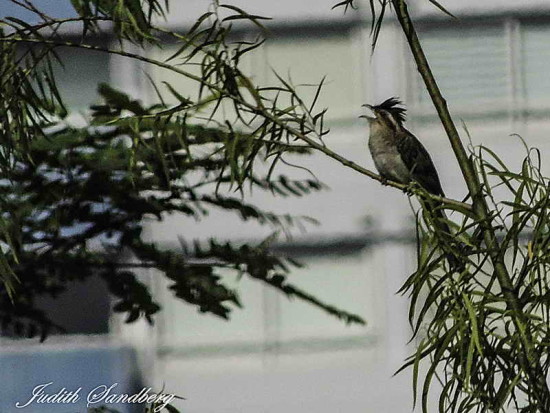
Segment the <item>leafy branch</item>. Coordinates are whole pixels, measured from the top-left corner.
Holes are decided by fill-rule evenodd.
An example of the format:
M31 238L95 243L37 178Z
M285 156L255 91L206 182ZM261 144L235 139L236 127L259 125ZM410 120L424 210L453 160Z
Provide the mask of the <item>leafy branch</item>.
M506 318L510 318L515 330L506 329L517 341L518 370L511 374L507 363L516 364L502 354L501 370L503 383L514 383L525 392L530 404L525 409L537 408L544 412L550 408L550 393L546 381L547 363L542 359L536 345L537 327L533 326L531 312L527 310L524 299L520 294L521 284L515 283L505 262L506 252L510 246L516 253L520 249L516 239L522 231L515 227L509 228L505 240L515 238L517 244L510 245L499 241L494 220L501 215L501 210L490 211L487 200L494 199L485 169L492 168L491 174L501 177L511 191L516 203L521 196L525 187L535 185L534 191L541 191L546 185L544 177L537 181L530 178L529 184L526 169L521 174L505 176L505 172L496 168L485 162L479 163L476 170L474 160L482 161L481 155L467 154L440 90L433 75L410 18L405 0L392 0L392 4L422 77L443 125L460 166L466 184L473 202L473 210L480 237L484 241L488 260L483 260L470 275L461 275L467 280L481 272L481 266L491 261L493 273L488 285L484 285L483 299L476 307L468 297L471 292L467 283L459 281L454 291L455 299L463 304L463 317L470 320L471 338L466 359L466 373L461 377L466 381L459 384L454 380L448 378L440 401L449 395L452 386L457 386L454 401L450 406L465 412L467 404L456 405L456 401L461 391L467 390L469 385L479 389L479 393L473 393L469 401L475 400L483 406L501 409L509 395L514 393L514 387L503 387L495 394L490 394L491 389L485 380L475 384L472 361L476 352L481 363L488 361L487 351L505 350L499 342L482 342L483 337L478 329L480 324L489 323L483 304L489 301L500 301L492 291L493 285L498 284L506 305ZM449 363L464 355L461 351L444 360L444 351L454 351L450 340L460 331L446 330L444 335L439 331L431 335L433 346L426 350L427 343L420 347L412 364L416 365L419 359L429 353L433 354L433 364L426 377L423 393L423 409L426 410L426 395L437 365L441 362ZM511 213L516 217L526 212L529 219L539 211L541 219L547 215L546 203L543 208L531 201L521 213L517 211ZM435 294L450 281L448 274L430 288L430 294ZM441 303L432 323L442 327L441 321L450 315L441 312L445 307ZM536 234L543 230L539 223L533 230ZM512 187L513 180L519 183L519 192ZM433 300L427 299L424 309L433 304ZM425 285L416 276L417 285ZM500 168L505 165L497 158ZM407 285L417 290L419 286ZM461 328L458 322L454 328ZM525 162L531 163L529 156ZM537 172L532 167L530 173ZM483 184L479 177L485 178ZM481 395L487 394L487 400ZM499 316L496 321L503 321ZM524 379L527 387L522 385ZM436 342L434 337L440 337ZM524 266L528 266L526 259Z
M267 98L261 94L261 89L253 85L252 81L237 69L233 69L235 78L232 82L241 84L253 98L253 102L247 101L242 93L232 93L225 88L209 81L202 77L191 73L171 64L126 51L111 49L93 45L41 38L31 39L12 36L8 38L0 38L0 41L24 42L50 45L54 47L67 47L87 49L118 55L136 60L171 71L197 82L219 96L228 96L233 101L241 105L248 112L261 117L283 129L288 135L303 141L311 148L321 152L342 164L381 183L407 192L420 193L424 196L443 203L454 209L465 211L471 210L471 206L463 202L427 193L420 188L414 188L392 181L385 180L379 175L349 160L327 147L322 141L322 136L329 132L322 129L317 132L316 124L322 124L323 112L317 115L311 114L305 105L300 105L304 114L292 117L290 113L278 113L265 106L264 102ZM187 47L194 46L191 56L199 49L214 60L218 66L223 67L225 61L217 55L197 45L193 36L186 36L156 28L155 29L174 36L185 43L171 59L182 54ZM299 97L291 85L279 77L285 88L276 88L281 92L285 92L290 95L293 100L300 101ZM163 115L169 116L185 109L189 109L188 105L179 104L161 113L154 114L157 118ZM300 129L290 126L292 122L300 125ZM204 19L212 17L209 12ZM280 118L285 114L289 119Z

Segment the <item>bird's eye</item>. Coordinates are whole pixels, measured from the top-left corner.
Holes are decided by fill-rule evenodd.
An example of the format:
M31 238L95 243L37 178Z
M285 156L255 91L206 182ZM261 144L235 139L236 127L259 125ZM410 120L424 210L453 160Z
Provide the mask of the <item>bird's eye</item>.
M399 129L399 125L398 122L393 115L393 114L387 111L382 111L380 112L385 123L391 128L395 130Z

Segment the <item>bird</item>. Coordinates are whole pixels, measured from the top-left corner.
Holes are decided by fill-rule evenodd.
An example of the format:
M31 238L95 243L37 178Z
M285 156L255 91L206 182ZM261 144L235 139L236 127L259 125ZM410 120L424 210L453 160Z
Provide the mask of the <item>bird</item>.
M406 110L402 102L396 97L392 97L377 105L362 105L373 111L374 117L364 115L360 116L368 120L370 131L368 146L376 168L383 180L390 180L409 186L413 181L430 194L445 197L437 170L427 150L417 138L405 128L404 124L406 120ZM422 205L433 209L437 218L434 222L447 236L453 236L440 202L436 202L424 196L420 195ZM460 261L454 253L446 253L451 267L461 269Z
M430 193L439 196L445 196L440 181L436 168L427 150L417 138L403 126L406 119L406 110L399 98L393 97L378 105L363 105L373 111L375 117L363 116L369 121L370 133L368 146L376 168L383 178L407 185L414 181Z

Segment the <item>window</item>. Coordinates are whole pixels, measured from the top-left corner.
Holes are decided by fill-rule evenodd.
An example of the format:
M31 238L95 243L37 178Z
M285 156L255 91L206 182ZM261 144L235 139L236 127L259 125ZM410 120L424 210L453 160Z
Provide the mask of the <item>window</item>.
M547 111L550 106L550 79L547 68L550 63L550 50L547 46L550 35L550 21L537 20L498 19L491 22L486 20L472 21L444 27L440 25L425 25L420 31L420 38L433 71L442 91L450 106L457 114L468 117L472 116L485 118L490 114L492 118L500 116L512 116L516 118ZM415 101L417 113L432 111L429 97L419 76L411 69L410 87L411 101Z
M308 264L304 269L293 271L291 279L297 286L327 303L336 307L368 318L370 328L376 311L372 306L376 277L372 253L363 253L349 254L335 253L324 256L309 257L301 260ZM366 334L366 328L358 325L348 326L307 303L297 300L289 301L283 296L279 294L280 306L280 340L284 341L305 340L340 339L357 337ZM372 327L368 331L372 334Z
M253 78L254 83L263 86L280 84L273 69L286 81L290 78L305 103L311 103L316 93L316 87L326 75L324 87L316 106L317 112L328 107L327 120L348 121L355 118L358 110L363 102L362 74L359 65L362 59L357 55L358 49L354 47L351 31L346 30L327 33L301 33L293 36L283 35L268 39L264 46L245 56L241 62L241 70ZM163 98L174 105L176 100L161 83L167 82L186 98L197 99L198 83L185 77L161 68L155 68L153 78L163 94ZM165 47L157 59L166 59L178 50L178 44ZM196 75L200 74L200 67L187 65L182 69ZM284 106L285 102L280 101L280 106ZM197 56L197 64L201 60Z
M263 67L264 74L258 73L259 77L268 84L273 84L277 82L273 69L286 80L290 77L294 86L298 86L298 91L306 102L311 102L315 96L317 84L325 77L324 86L317 105L317 110L328 108L326 119L333 120L348 120L353 117L363 102L362 76L358 67L361 58L355 55L362 49L354 48L349 32L345 32L323 36L305 36L301 38L279 38L266 42L266 61Z
M522 45L523 79L525 91L525 97L527 104L530 109L536 108L542 105L548 106L550 93L550 78L548 70L550 63L550 49L548 46L550 38L550 24L540 25L532 25L524 24L522 28Z
M160 352L167 355L204 356L226 354L239 354L271 352L289 352L306 348L313 350L352 348L374 348L388 331L400 338L404 334L409 334L405 319L400 323L393 320L394 311L401 317L407 310L390 299L392 310L388 312L385 303L387 296L393 297L401 282L401 271L408 271L413 267L414 251L409 245L392 244L389 249L384 245L377 245L366 249L358 244L343 251L337 243L325 249L314 243L308 246L317 250L316 255L303 255L294 247L286 247L299 254L294 257L307 266L300 269L294 269L288 279L290 283L327 304L363 317L369 325L348 325L310 304L296 299L292 300L262 283L245 277L235 281L233 286L239 293L244 309L234 309L230 316L232 321L227 322L214 316L201 314L193 307L172 296L166 280L157 278L159 298L163 306L159 321ZM401 264L395 266L396 256Z
M158 289L163 310L160 316L162 318L160 330L161 347L174 348L183 347L188 349L203 346L206 352L211 348L216 351L233 344L237 349L243 346L257 346L263 342L264 327L263 302L264 294L263 285L259 282L245 278L239 280L232 274L234 283L232 287L236 289L245 308L241 309L232 306L229 322L210 314L199 313L196 307L186 303L174 296L172 291L168 289L170 282L163 279L159 283ZM227 286L231 284L231 280L227 276L224 280Z
M52 53L48 54L56 81L56 85L68 111L73 112L82 112L87 110L90 106L99 102L100 98L97 90L99 83L108 83L110 79L110 57L108 53L71 47L56 47L54 52L62 63L62 65ZM21 46L19 53L20 65L29 68L33 67L31 55L28 48ZM46 59L42 59L36 69L41 71L46 69ZM34 53L40 57L40 46L33 46ZM66 41L72 41L70 37Z
M55 71L59 90L69 111L83 111L89 108L91 104L97 103L99 99L99 95L97 91L98 84L102 82L109 82L109 55L106 53L74 48L63 48L56 51L59 55L64 64L64 68L56 64Z
M507 44L503 25L486 27L486 23L475 26L463 27L463 25L446 28L437 28L426 30L420 36L427 57L440 87L445 97L455 108L460 107L465 108L472 107L472 101L477 110L484 105L495 105L500 109L507 108L509 91L508 84L509 69L508 60ZM415 93L419 106L425 106L430 104L430 99L420 78L416 85Z

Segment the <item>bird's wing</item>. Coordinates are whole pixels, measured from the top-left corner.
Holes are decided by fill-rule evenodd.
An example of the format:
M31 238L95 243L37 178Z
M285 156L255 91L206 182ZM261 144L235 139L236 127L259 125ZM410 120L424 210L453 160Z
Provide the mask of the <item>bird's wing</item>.
M433 194L444 196L440 181L434 164L428 152L418 139L407 130L398 132L397 141L397 148L403 161L409 170L411 174L412 179L417 182L428 191Z

